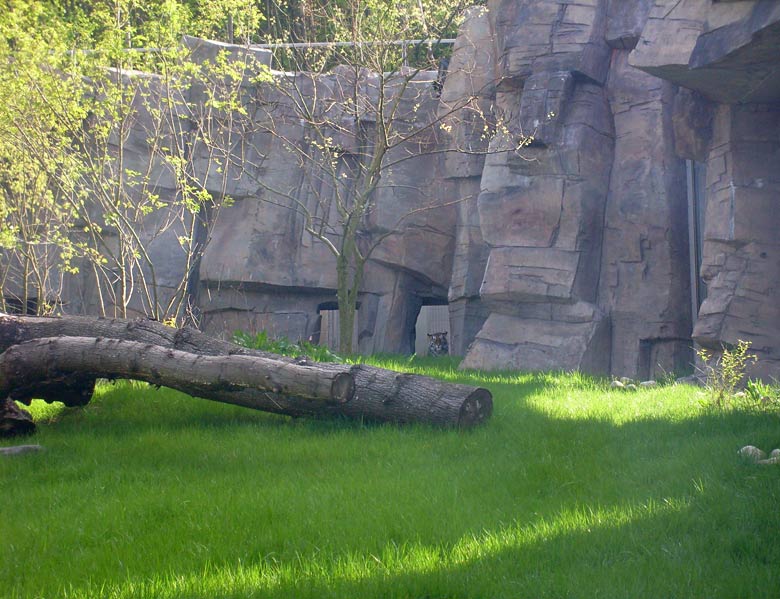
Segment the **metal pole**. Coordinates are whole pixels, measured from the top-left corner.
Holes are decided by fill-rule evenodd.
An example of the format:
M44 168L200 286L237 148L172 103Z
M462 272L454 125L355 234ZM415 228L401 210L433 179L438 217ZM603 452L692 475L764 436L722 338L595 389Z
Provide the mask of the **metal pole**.
M699 233L698 229L696 189L695 181L694 162L686 159L687 191L688 223L690 276L692 321L694 325L697 320L700 301L699 276L699 262L698 241Z

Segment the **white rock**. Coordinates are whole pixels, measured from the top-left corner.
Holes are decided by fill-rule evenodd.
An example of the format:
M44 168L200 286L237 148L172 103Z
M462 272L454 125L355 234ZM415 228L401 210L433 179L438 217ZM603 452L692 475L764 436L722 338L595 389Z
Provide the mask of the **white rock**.
M640 383L639 386L644 388L653 387L657 386L659 384L654 380L648 380Z
M738 453L741 457L755 461L762 460L766 458L766 453L754 446L749 445L741 448Z
M19 445L17 446L6 447L0 448L0 455L17 455L25 453L41 451L43 447L39 445Z

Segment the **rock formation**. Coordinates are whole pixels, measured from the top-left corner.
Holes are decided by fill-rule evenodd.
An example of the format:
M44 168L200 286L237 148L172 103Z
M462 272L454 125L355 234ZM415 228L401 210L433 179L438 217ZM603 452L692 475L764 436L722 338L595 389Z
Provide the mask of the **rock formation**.
M759 358L755 374L780 375L780 304L774 300L780 284L778 190L780 86L776 75L780 65L780 5L766 2L646 1L491 2L483 17L490 25L466 23L462 35L469 36L469 28L490 29L495 35L479 49L491 55L499 76L495 105L518 132L536 134L521 156L488 156L482 173L478 203L480 231L489 252L478 300L490 313L466 354L464 367L577 368L643 378L683 369L692 362L692 340L714 349L746 338ZM697 234L687 220L693 192L702 193L705 210L700 263L691 260L689 237ZM692 284L706 286L706 297L696 315L692 309ZM686 175L707 168L704 189L691 190ZM453 273L452 290L461 290L460 269Z
M767 1L669 0L490 0L487 6L470 10L457 40L440 97L429 92L437 73L422 73L411 87L426 98L416 119L440 117L448 133L425 140L430 150L397 168L368 224L368 232L385 232L396 227L400 216L435 200L447 206L417 213L378 249L369 263L361 297L357 332L360 352L408 351L416 315L424 302L450 302L451 352L464 355L465 368L579 369L641 379L686 369L693 362L693 342L714 349L746 338L758 356L757 375L780 377L780 97L780 3ZM276 138L258 134L247 147L263 156L262 164L229 182L234 205L222 212L204 256L197 281L204 328L211 333L264 329L293 338L318 338L320 310L335 303L335 266L324 246L304 233L299 215L268 189L284 189L303 205L317 200L302 182L302 165L290 160ZM345 71L324 75L294 74L301 93L315 85L337 104ZM195 56L236 48L189 40ZM306 144L306 131L288 118L284 137ZM449 119L448 109L465 100L472 109L459 119ZM338 140L348 155L351 135Z

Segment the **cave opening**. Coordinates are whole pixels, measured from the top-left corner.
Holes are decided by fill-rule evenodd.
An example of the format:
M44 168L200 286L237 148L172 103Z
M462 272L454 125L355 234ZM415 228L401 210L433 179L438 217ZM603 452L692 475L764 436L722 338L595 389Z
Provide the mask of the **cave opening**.
M410 336L410 344L412 353L421 356L429 355L430 335L446 333L448 340L451 336L451 332L449 316L449 306L446 299L433 297L423 297Z

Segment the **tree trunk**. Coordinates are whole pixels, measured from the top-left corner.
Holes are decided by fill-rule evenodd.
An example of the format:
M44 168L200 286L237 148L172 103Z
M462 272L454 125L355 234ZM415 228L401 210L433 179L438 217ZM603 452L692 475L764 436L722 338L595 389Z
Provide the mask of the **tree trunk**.
M68 336L116 339L136 342L203 356L249 356L269 359L280 363L311 367L324 374L348 371L354 377L355 393L351 400L341 403L313 401L291 395L273 394L273 411L294 415L305 414L339 416L376 421L406 423L417 422L443 426L469 427L486 420L492 412L492 396L486 389L449 383L423 376L400 373L364 365L345 366L340 364L318 363L314 366L309 360L284 358L270 353L249 349L210 337L193 328L175 329L150 320L128 320L81 317L21 317L0 315L0 352L23 342L46 337ZM89 380L107 375L94 372L80 375ZM36 385L26 385L25 394L29 397ZM170 386L169 382L156 379L153 383ZM57 388L56 382L48 388ZM139 378L134 374L128 378Z

